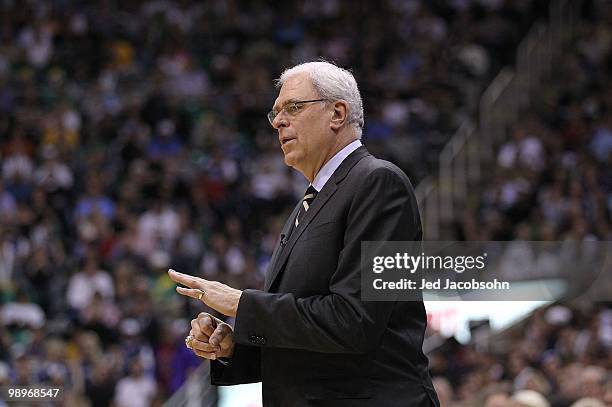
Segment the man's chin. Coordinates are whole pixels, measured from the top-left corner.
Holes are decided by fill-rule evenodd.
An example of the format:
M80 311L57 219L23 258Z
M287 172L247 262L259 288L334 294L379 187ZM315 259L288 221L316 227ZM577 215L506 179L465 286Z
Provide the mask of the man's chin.
M288 153L284 155L284 161L287 166L294 167L295 165L295 160L291 153Z

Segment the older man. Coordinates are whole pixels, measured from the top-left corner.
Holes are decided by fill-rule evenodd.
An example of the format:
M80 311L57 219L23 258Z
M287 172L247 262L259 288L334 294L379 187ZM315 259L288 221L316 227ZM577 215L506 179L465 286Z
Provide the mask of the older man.
M428 362L422 351L426 319L423 302L367 302L361 300L360 259L362 241L413 241L422 239L420 218L412 186L404 173L391 163L374 158L360 142L364 122L361 96L352 73L326 62L310 62L286 70L279 79L280 91L268 118L278 135L286 164L298 170L310 181L310 185L285 224L266 276L265 290L236 290L225 285L170 271L171 278L189 288L178 287L178 292L201 300L217 311L237 319L234 328L204 313L193 321L188 344L198 355L212 360L212 380L214 384L225 385L262 381L264 406L439 406L428 372Z

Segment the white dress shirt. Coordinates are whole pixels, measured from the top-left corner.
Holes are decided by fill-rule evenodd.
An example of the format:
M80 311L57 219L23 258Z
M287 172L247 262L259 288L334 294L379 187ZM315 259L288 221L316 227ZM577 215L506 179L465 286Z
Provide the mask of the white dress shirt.
M359 139L352 142L346 146L341 150L334 155L331 159L327 161L317 174L311 185L319 192L320 192L326 183L343 161L354 151L362 145L361 141Z

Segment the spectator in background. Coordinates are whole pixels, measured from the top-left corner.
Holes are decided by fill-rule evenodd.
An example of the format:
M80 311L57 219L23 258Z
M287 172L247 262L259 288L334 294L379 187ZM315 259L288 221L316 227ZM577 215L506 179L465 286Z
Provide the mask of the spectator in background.
M2 161L2 177L4 181L6 190L19 202L25 202L30 196L32 188L32 178L34 170L34 164L32 160L31 145L27 141L22 133L18 133L5 148L5 155Z
M141 251L138 254L146 258L152 255L154 250L159 249L163 249L168 250L174 247L175 239L177 239L179 232L179 216L175 209L170 205L160 198L155 200L150 210L143 213L139 219L138 224L138 239Z
M73 173L69 166L64 162L59 159L59 154L56 148L53 146L48 145L43 148L42 155L44 160L38 169L35 171L34 176L35 183L43 187L47 193L52 193L71 190L73 186Z
M82 271L75 273L70 279L67 290L67 302L71 308L80 311L90 305L96 293L99 293L102 297L111 299L114 295L114 287L112 277L105 271L100 269L97 257L93 252L89 252L83 263Z
M570 407L606 407L606 406L601 400L593 398L581 398L572 404Z
M507 393L502 391L498 391L491 394L485 397L484 403L484 407L507 407L511 405L511 401Z
M591 153L600 162L605 164L610 162L612 151L612 114L609 113L603 117L599 126L596 130L594 134L590 145Z
M86 381L85 389L84 393L91 402L91 407L105 407L111 405L112 402L115 396L114 394L116 385L112 372L112 365L106 361L102 359L93 367L91 378Z
M10 326L14 325L21 328L40 328L44 326L45 322L45 313L38 304L31 302L26 293L22 291L17 293L17 297L15 302L9 302L0 307L0 314L2 322L5 326Z
M542 394L532 390L523 390L514 394L511 398L512 402L512 406L517 407L550 407L550 404Z
M75 214L77 221L84 219L96 213L101 214L105 219L110 220L114 217L115 209L115 205L113 201L103 193L103 188L101 179L96 175L90 174L86 182L86 193L76 204Z
M96 333L104 345L108 344L116 341L117 332L116 327L121 317L121 313L111 297L104 297L100 292L95 291L91 302L82 308L79 313L78 320L81 326L86 329Z
M146 407L150 405L156 394L156 384L154 379L144 374L142 366L136 357L129 362L129 375L121 379L116 385L114 401L118 407Z

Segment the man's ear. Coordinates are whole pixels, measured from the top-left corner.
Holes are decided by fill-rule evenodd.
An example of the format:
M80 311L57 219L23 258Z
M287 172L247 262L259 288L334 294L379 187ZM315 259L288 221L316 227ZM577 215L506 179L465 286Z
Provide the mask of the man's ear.
M330 124L331 129L336 131L340 129L345 123L347 119L348 111L348 107L346 102L342 100L339 100L333 103L333 112Z

